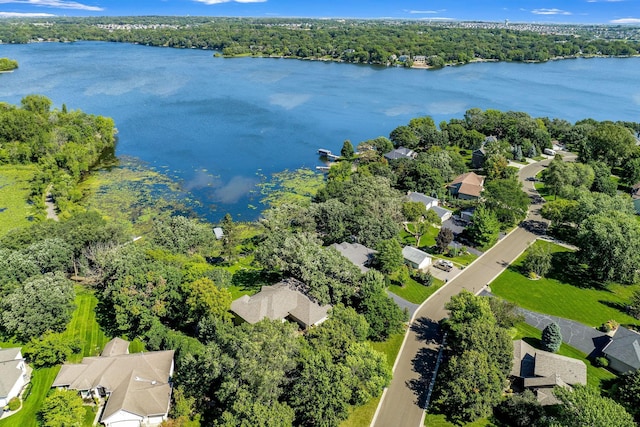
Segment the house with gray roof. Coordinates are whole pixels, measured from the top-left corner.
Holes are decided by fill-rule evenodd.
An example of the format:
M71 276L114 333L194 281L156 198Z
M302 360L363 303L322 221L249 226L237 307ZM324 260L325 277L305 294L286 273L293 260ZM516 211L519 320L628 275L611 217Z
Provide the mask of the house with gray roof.
M419 202L424 204L426 209L434 211L438 216L442 223L450 218L451 218L453 212L440 206L440 202L437 198L428 196L422 193L416 192L408 192L407 197L410 201L415 202Z
M402 253L405 263L419 270L423 270L427 268L432 263L432 258L429 254L411 246L406 246L402 249Z
M358 243L351 243L344 242L340 243L334 243L332 246L345 257L360 269L362 273L366 273L369 269L368 267L371 263L377 251L376 251Z
M110 341L100 357L85 357L80 364L63 364L51 387L77 390L84 399L97 398L106 402L99 421L107 427L134 426L158 426L168 417L172 388L171 379L174 369L174 350L128 354L128 341L117 339Z
M263 286L260 292L252 296L244 295L231 303L231 311L246 322L253 324L258 322L265 318L273 320L281 320L290 319L296 322L304 329L320 324L328 318L328 312L332 305L321 306L312 300L299 290L294 288L290 283L284 281L271 286Z
M410 149L403 147L399 147L383 155L387 160L406 159L414 159L417 157L417 153Z
M27 366L21 354L21 348L8 348L6 349L0 349L0 415L2 412L2 408L8 405L9 401L13 398L19 396L22 390L28 381L28 373Z
M640 334L624 327L619 326L608 344L601 350L609 361L609 367L621 374L635 372L640 366Z
M570 387L577 384L586 385L587 377L586 366L583 361L536 349L522 340L513 341L513 361L511 375L514 379L512 387L516 390L528 389L533 391L541 405L551 405L559 403L551 391L557 386Z

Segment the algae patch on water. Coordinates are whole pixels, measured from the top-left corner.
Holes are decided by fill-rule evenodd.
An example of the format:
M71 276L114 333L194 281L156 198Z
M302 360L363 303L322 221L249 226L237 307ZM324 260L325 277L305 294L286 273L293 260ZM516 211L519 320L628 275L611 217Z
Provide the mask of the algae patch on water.
M287 170L273 174L269 180L263 177L263 182L259 185L260 191L263 197L261 201L264 204L270 206L278 206L284 204L296 204L309 205L319 189L324 185L324 176L309 169L302 169L291 171Z
M84 196L81 204L88 209L95 209L108 218L120 221L131 222L138 231L144 231L153 219L174 214L183 214L190 215L199 203L191 198L188 192L183 191L175 180L147 166L135 158L125 157L120 157L116 165L94 171L80 186Z

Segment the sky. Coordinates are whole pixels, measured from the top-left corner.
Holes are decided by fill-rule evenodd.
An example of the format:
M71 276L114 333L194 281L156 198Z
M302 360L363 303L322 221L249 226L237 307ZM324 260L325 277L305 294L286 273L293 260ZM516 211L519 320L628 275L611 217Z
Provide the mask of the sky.
M436 20L462 20L497 21L555 23L640 24L640 0L346 0L54 0L0 0L0 17L28 16L104 16L161 15L281 17L342 18L390 18Z

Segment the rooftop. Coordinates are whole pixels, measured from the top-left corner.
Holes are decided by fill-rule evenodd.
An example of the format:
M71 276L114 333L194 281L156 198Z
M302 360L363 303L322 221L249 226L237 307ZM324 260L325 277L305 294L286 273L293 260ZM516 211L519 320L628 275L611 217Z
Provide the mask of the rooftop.
M418 249L411 246L405 246L402 250L402 254L405 259L415 264L419 265L426 259L430 259L431 257L430 255Z
M619 360L627 365L636 369L640 368L640 334L621 326L619 326L609 343L603 348L603 353L614 358Z
M344 242L331 245L355 265L365 274L369 269L368 266L372 259L376 251L358 243L351 243Z

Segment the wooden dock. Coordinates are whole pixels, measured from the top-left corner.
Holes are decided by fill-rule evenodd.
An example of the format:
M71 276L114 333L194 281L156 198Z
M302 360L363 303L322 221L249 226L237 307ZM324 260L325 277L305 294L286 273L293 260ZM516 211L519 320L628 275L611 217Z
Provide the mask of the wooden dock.
M318 149L318 153L321 157L325 157L330 160L333 161L334 161L338 160L341 156L333 154L330 150L324 149Z

